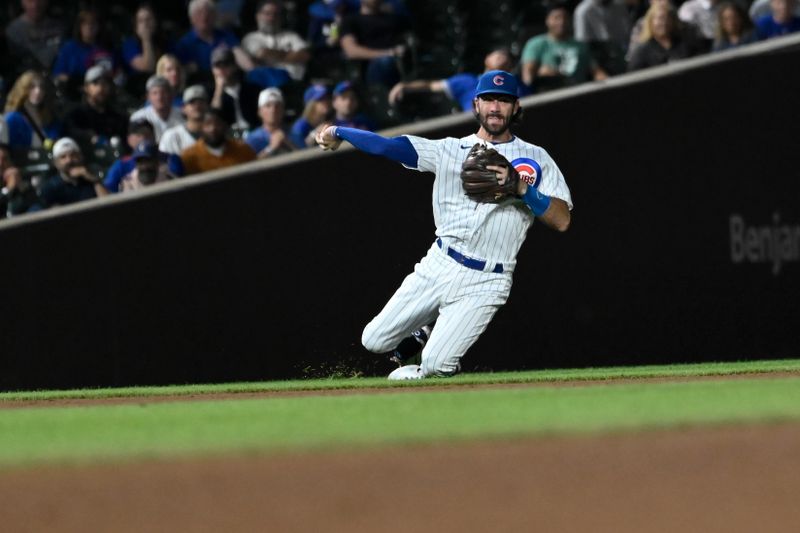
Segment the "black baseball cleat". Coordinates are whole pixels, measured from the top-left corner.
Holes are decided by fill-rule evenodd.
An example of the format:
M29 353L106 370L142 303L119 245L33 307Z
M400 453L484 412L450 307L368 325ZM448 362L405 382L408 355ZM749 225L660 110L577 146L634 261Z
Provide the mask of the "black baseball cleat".
M396 363L400 366L404 366L413 363L416 358L420 355L422 350L427 342L431 331L431 327L426 326L415 331L409 336L402 340L390 357L390 361Z

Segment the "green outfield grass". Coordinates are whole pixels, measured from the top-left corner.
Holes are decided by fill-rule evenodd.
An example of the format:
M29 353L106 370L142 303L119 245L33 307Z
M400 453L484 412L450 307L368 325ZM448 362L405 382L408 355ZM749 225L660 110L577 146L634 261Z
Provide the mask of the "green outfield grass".
M464 387L386 394L315 395L203 401L57 407L29 407L0 410L0 468L59 462L77 463L233 453L322 450L396 444L594 432L631 431L688 426L791 421L800 421L800 377L780 377L772 379L748 379L675 382L582 383L573 387L529 387L478 389ZM578 379L600 380L615 377L684 376L754 372L796 371L800 366L798 360L719 366L703 365L465 376L452 381L430 380L425 384L442 383L527 382ZM140 395L211 391L303 389L302 383L224 385L215 387L147 388L128 392ZM377 380L347 379L349 388L378 386ZM76 394L112 397L113 391L85 391ZM32 396L4 394L1 400L11 402ZM342 383L330 382L327 388L344 388ZM37 393L50 398L68 393ZM325 388L325 383L313 382L315 388Z
M418 382L390 382L383 378L337 378L287 381L165 386L18 392L0 393L0 403L25 400L89 399L131 397L195 395L229 393L302 391L366 389L405 386L437 386L559 382L582 380L597 381L616 379L695 377L777 372L800 372L800 360L783 360L647 366L565 369L516 372L501 372L477 374L462 374L453 378Z

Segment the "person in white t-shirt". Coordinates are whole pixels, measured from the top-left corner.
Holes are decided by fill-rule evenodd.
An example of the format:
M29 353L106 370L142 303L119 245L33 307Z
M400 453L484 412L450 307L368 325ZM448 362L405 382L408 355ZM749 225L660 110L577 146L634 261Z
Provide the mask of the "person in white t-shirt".
M146 85L148 105L134 112L131 116L132 121L144 119L151 123L154 128L156 142L160 141L161 137L166 130L183 122L183 118L179 109L173 107L173 99L172 88L168 80L164 77L155 75L149 78Z
M296 32L283 29L281 20L282 10L282 3L278 0L261 0L258 5L255 13L258 30L247 34L242 41L242 47L253 59L258 65L285 69L293 80L303 80L305 73L306 65L311 56L308 44Z
M165 131L159 143L159 150L164 153L179 155L182 151L191 146L199 139L202 133L203 118L208 108L208 96L204 87L200 85L193 85L183 91L183 112L185 119L184 123L172 127Z
M678 10L678 18L695 29L698 37L705 40L710 44L717 35L718 30L719 8L722 2L721 0L688 0L682 4Z

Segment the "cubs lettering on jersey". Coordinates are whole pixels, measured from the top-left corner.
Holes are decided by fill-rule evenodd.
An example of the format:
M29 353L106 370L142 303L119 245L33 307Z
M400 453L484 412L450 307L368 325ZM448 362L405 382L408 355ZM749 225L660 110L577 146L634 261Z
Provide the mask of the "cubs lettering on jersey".
M519 174L521 180L525 182L529 186L537 188L541 182L542 169L539 163L532 159L528 158L518 158L511 161L511 164Z

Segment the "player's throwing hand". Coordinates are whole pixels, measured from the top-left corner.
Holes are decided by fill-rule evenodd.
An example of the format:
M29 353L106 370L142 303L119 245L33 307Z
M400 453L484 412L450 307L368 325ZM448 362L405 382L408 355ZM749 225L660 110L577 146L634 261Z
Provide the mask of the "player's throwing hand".
M319 128L315 138L316 143L324 150L336 150L343 141L335 135L336 126L324 126Z

